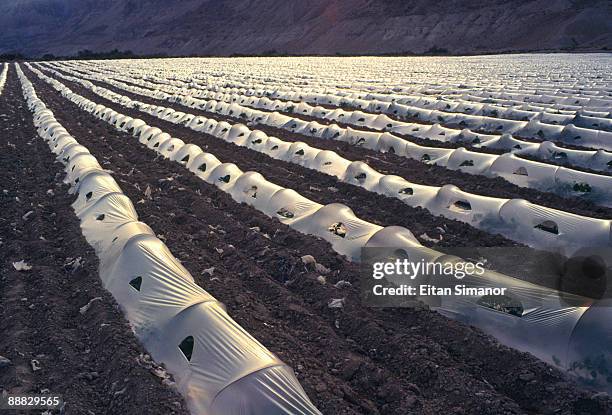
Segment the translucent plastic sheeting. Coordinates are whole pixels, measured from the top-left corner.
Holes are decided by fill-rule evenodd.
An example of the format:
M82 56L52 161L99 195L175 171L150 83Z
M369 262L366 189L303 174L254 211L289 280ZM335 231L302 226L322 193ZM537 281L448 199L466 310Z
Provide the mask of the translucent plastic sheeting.
M432 153L439 153L441 149L423 147L411 144L411 151L403 151L409 141L394 137L403 144L389 147L399 147L398 154L422 161L429 162L455 169L459 169L467 173L488 176L500 176L520 186L531 187L546 191L551 191L566 195L586 197L596 202L608 205L612 202L612 195L608 189L612 187L611 179L605 176L590 175L585 180L592 190L587 194L572 189L576 182L561 182L565 177L554 177L555 165L548 169L539 169L547 175L524 180L516 179L511 172L503 169L505 163L497 163L495 170L489 167L502 156L491 154L487 155L463 149L451 150L443 150L446 156L436 156L430 159ZM601 152L598 160L593 158L593 152L578 150L551 154L541 151L541 147L550 143L535 144L510 138L497 139L492 136L473 133L469 130L455 130L444 128L437 124L430 126L408 123L388 123L390 131L432 139L454 142L464 140L467 136L471 138L471 144L480 143L486 148L488 140L494 142L496 148L502 147L511 151L556 162L562 162L590 168L610 169L609 163L612 159L612 153ZM331 138L378 151L387 151L389 138L385 137L387 148L381 141L384 137L377 133L354 130L350 128L345 129L339 128ZM326 135L319 124L305 121L290 117L285 117L279 126L290 131L317 137ZM374 115L368 115L360 111L353 113L337 109L331 112L327 118L345 122L354 121L354 125L366 125L368 119L379 119ZM233 102L234 112L240 112L245 118L266 124L269 118L264 114L256 116L254 111L249 111ZM105 80L121 88L145 95L157 95L141 88ZM191 106L198 107L205 106L205 101L190 98ZM603 180L608 186L594 186L593 182ZM206 109L216 113L218 105L214 105ZM247 102L258 103L259 99L251 99ZM102 88L96 88L97 93L105 90ZM290 103L284 103L281 109L287 107ZM223 129L233 128L228 125L224 125ZM170 95L164 95L163 99L169 99ZM546 125L548 129L558 126ZM219 136L220 131L216 130L215 135ZM507 120L497 120L499 124ZM292 112L295 105L291 102ZM532 123L532 127L539 125ZM226 96L222 94L217 97Z
M376 101L355 100L341 101L341 103L375 112L387 112L396 115L412 116L425 114L424 120L436 123L440 121L480 130L509 132L514 131L523 136L538 138L560 139L562 133L570 134L572 128L564 129L571 119L580 123L579 127L586 126L595 130L605 128L610 123L604 118L592 118L581 116L556 116L552 114L533 116L525 122L509 119L498 118L510 112L507 108L500 107L483 111L483 116L447 113L432 111L422 111L415 109L411 114L410 107ZM425 138L443 141L457 141L452 138L468 134L472 136L472 144L477 145L494 137L464 129L461 133L434 125L426 128L414 124L393 120L385 115L378 116L360 111L327 110L321 107L313 107L304 102L287 102L276 100L274 109L294 112L298 114L333 120L375 129L415 135ZM242 104L271 111L269 99L252 97L244 100L244 95L215 93L215 99L238 101ZM524 154L540 157L539 144L515 139ZM586 167L579 158L570 158L566 160L569 164ZM274 95L289 99L295 98L292 93L284 95L277 89ZM516 145L501 147L501 142L495 147L514 151ZM314 102L324 97L315 95L305 98ZM211 93L202 92L197 95L206 99ZM602 130L606 141L610 139L612 135ZM291 125L292 119L286 119L285 125ZM176 93L186 93L179 88L175 88ZM450 103L440 102L446 108L450 107ZM549 123L540 122L537 118L547 120ZM606 166L597 168L601 170L608 170ZM577 150L583 154L589 151ZM261 93L271 93L265 90ZM555 160L549 158L543 160Z
M0 95L2 94L6 82L9 65L8 63L4 63L1 70L0 71Z
M589 342L595 335L609 334L610 307L593 307L593 301L582 297L564 295L554 290L549 290L500 274L488 271L483 276L466 278L460 282L470 287L507 287L513 299L521 303L520 311L513 314L482 305L482 297L444 297L432 299L431 307L450 317L481 328L510 346L530 352L544 360L567 368L590 357L594 353L607 353L611 348L610 336ZM335 250L355 259L355 253L362 247L391 247L396 251L404 251L414 261L444 262L461 260L421 246L408 229L397 227L381 227L359 220L348 207L337 204L322 206L307 199L292 190L274 187L256 172L243 173L233 164L220 162L206 180L216 184L223 173L238 174L238 178L228 178L223 187L237 200L252 204L261 189L264 201L260 208L267 214L301 231L318 235L329 241ZM609 234L609 227L597 228L599 222L579 223L584 218L569 216L552 225L549 213L558 219L563 216L559 212L534 206L522 201L477 197L465 193L453 186L446 186L426 197L438 209L451 209L457 216L466 215L470 220L495 221L504 216L511 223L519 218L528 218L532 231L547 234L579 234L578 228L587 227L605 241ZM403 198L428 191L414 186L408 189L400 177L388 176L384 180L386 191L402 190ZM197 166L196 160L205 158L218 162L213 156L202 153L197 156L191 167ZM497 216L487 216L482 212L497 212ZM186 333L180 332L174 339L179 339ZM207 302L203 302L198 307L209 307ZM582 315L589 315L584 321ZM590 347L585 348L585 340Z
M101 245L108 245L110 241L113 231L118 227L127 222L138 221L138 216L129 198L122 193L115 193L107 193L89 207L79 212L78 216L81 221L81 226L82 232L89 244L96 249Z
M512 231L532 239L532 245L551 246L558 246L562 244L566 247L565 252L570 256L583 247L610 247L610 222L582 217L574 214L564 213L530 203L524 200L515 199L501 206L498 213L505 225L515 229Z
M72 206L78 216L84 210L92 206L104 196L110 193L120 193L122 192L119 186L111 175L106 172L98 170L95 170L84 174L75 189L78 195Z
M455 285L460 284L467 288L506 288L505 294L499 297L467 293L460 296L439 296L431 295L420 299L445 316L479 328L495 337L502 343L511 347L528 352L549 363L567 369L579 367L590 361L599 361L603 371L608 370L612 365L612 328L609 324L612 314L612 307L608 300L594 300L549 289L487 270L483 275L468 275L460 281L440 274L432 273L424 277L423 283L433 283L439 289L447 288L454 290ZM423 259L432 264L444 264L465 261L452 255L434 254L430 249L419 248L403 249L405 256L415 263ZM404 283L400 278L397 283Z
M371 224L356 217L349 207L340 204L320 205L289 189L285 189L267 181L261 174L254 172L242 172L234 163L221 163L213 156L203 152L199 147L191 144L184 144L183 140L169 138L162 143L156 151L165 156L170 150L173 155L168 157L184 165L193 171L202 172L200 177L230 194L237 202L244 202L260 209L265 213L305 233L313 234L328 240L336 251L354 260L359 260L361 249L373 235L380 231L383 227ZM347 169L347 173L356 181L370 180L380 174L375 172L362 162L353 162ZM312 153L305 143L292 143L287 151L291 156L314 161L321 150ZM218 123L214 134L226 137L232 135L235 139L245 135L248 130L245 126L238 125L234 127ZM164 133L156 130L151 135L151 129L142 125L139 141L148 145L153 140ZM114 214L106 221L87 222L93 226L100 228L106 225L112 228ZM84 102L84 98L71 94L71 98L78 102L82 107L96 108ZM93 207L87 210L90 218L100 218L97 210ZM195 154L192 164L183 158L190 154ZM112 194L103 197L104 203L111 198ZM372 186L377 186L380 177L372 182ZM103 113L99 113L102 119L107 118ZM206 159L213 164L209 168ZM411 247L415 242L410 242Z
M300 142L285 142L257 130L252 131L243 124L230 124L226 122L210 123L199 117L202 122L218 138L265 153L272 157L336 176L343 181L384 195L398 198L410 205L424 207L433 213L464 222L489 232L500 233L514 240L530 244L535 247L570 255L579 247L588 242L581 234L573 232L552 235L542 235L539 229L528 226L518 226L514 217L499 214L501 206L509 199L485 197L464 192L455 187L452 193L456 196L450 197L447 189L413 184L394 175L390 180L361 161L351 162L330 151L323 151ZM493 172L516 184L524 186L543 186L569 193L596 193L599 199L605 199L612 186L605 186L611 178L605 176L585 174L572 170L520 158L510 154L500 156L473 152L463 149L434 149L430 152L422 152L423 147L411 145L403 148L391 134L369 133L374 135L363 136L350 128L337 139L351 142L382 151L384 146L419 159L475 174L487 174ZM180 146L183 141L161 139L169 136L156 128L143 125L140 130L140 142L160 149L160 154L166 155L164 149L180 147L181 154L190 151L198 153L197 146L190 145L188 150ZM231 182L243 173L239 170L223 172L231 166L224 166L215 172L215 177L211 179L212 171L196 172L200 177L225 189L231 189ZM557 210L538 207L550 217L558 216L557 222L564 222L565 213ZM576 217L596 224L599 229L610 228L611 222L606 220ZM605 246L609 244L598 234L592 238L591 246ZM149 106L146 112L171 114L172 110ZM253 200L238 198L238 192L231 192L235 199L251 204ZM74 97L84 107L93 107L86 100ZM104 96L105 88L96 88L95 92ZM117 94L110 92L110 99L117 99ZM66 88L59 83L57 88Z
M108 288L126 308L126 314L134 326L137 334L149 348L156 359L163 361L172 373L184 373L188 376L176 376L180 388L185 387L185 395L198 402L197 413L207 413L206 409L214 406L214 401L220 392L245 376L275 366L284 367L283 372L288 370L283 363L228 317L223 308L215 299L201 290L159 239L149 235L141 235L128 240L121 253L110 265L105 263L101 271L101 277ZM274 401L263 396L252 395L249 400L256 413L261 413L267 407L274 407ZM168 344L180 345L190 335L193 339L192 355L178 347L168 347ZM297 402L302 413L310 413L311 406L303 403L303 391L299 390ZM294 399L295 390L286 395L282 394L281 402ZM242 384L247 390L252 382L248 380ZM241 395L240 388L237 384L233 391ZM236 407L231 402L229 408ZM139 278L138 285L133 281Z
M380 226L369 223L356 217L350 208L341 204L331 204L322 207L311 215L295 222L292 226L305 233L317 235L330 242L335 251L345 255L352 261L359 261L361 256L361 249L374 234L384 228Z
M513 312L508 312L482 305L486 298L480 295L450 296L437 297L440 303L435 307L439 312L452 318L480 328L493 335L506 345L529 352L550 363L564 367L570 367L572 362L568 353L568 346L572 341L573 330L580 324L580 318L591 306L592 300L571 296L575 306L568 305L567 299L561 299L555 291L522 281L514 280L493 272L488 272L481 277L469 276L460 282L469 287L507 287L506 296L512 300ZM436 285L442 287L447 278L435 278ZM612 345L602 342L600 352L606 352L605 347ZM609 309L602 309L597 311L612 316ZM454 259L443 257L437 260L443 262Z
M61 153L57 155L57 160L67 162L72 158L79 155L84 154L90 154L87 148L77 143L73 143L63 147Z
M72 206L80 220L83 233L100 258L100 277L104 285L113 295L124 311L136 334L156 360L163 363L176 380L178 390L185 396L192 413L216 415L271 414L320 414L303 391L292 370L230 318L222 304L196 284L189 273L145 224L140 222L132 204L109 174L93 166L98 164L94 157L79 144L72 149L84 154L67 160L59 158L64 164L72 189L78 195ZM35 125L39 127L43 117L37 117L44 111L47 118L53 116L36 97L33 87L18 67L24 95L35 117ZM39 129L40 135L53 148L56 140L43 129ZM112 124L123 129L129 121L119 115ZM184 154L193 154L188 147ZM61 154L71 153L68 149Z
M577 109L588 109L596 107L610 107L606 94L608 77L602 73L602 55L592 55L586 68L577 56L571 71L567 71L568 57L556 58L547 65L541 65L541 57L533 57L539 62L520 62L513 57L482 61L484 71L466 71L463 64L457 65L453 62L443 65L436 64L434 60L420 60L411 62L411 67L422 67L416 71L406 71L405 62L408 58L381 61L381 64L365 58L351 60L351 64L335 59L304 58L298 64L288 59L277 59L272 68L264 64L264 59L253 60L243 67L221 60L207 60L205 65L193 65L194 59L186 66L166 59L153 67L133 60L128 66L119 64L73 63L63 65L86 70L94 69L107 76L130 73L140 79L162 81L178 87L188 85L193 88L205 86L230 86L246 90L249 96L258 97L268 93L271 99L278 97L277 90L288 91L292 100L311 102L322 94L327 94L330 104L340 104L343 99L352 99L356 107L363 108L372 100L391 101L451 112L458 112L457 100L471 98L475 100L474 105L484 102L482 115L505 117L510 105L525 102L536 103L539 107L531 111L544 111L548 109L560 109L572 114ZM363 77L363 67L376 72L375 76ZM497 73L488 72L496 65ZM533 66L526 73L525 64ZM267 92L266 87L274 88L272 93ZM173 79L168 79L170 67ZM449 77L448 69L454 73Z

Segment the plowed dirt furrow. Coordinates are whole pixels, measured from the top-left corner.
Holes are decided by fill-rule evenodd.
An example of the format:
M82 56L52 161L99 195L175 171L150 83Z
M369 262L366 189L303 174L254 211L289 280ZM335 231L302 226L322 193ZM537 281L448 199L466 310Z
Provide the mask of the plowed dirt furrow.
M162 378L155 375L142 357L146 352L136 339L111 295L102 286L97 273L98 259L81 234L78 220L71 207L73 196L68 194L68 187L62 184L63 176L62 167L36 132L31 115L26 106L15 70L11 67L4 92L0 98L0 168L3 180L0 197L0 258L0 354L12 361L10 365L0 367L0 389L10 394L26 393L37 394L44 392L63 395L65 414L108 413L138 413L143 407L151 414L188 414L182 399L172 388L162 384ZM32 269L18 271L13 264L24 260Z

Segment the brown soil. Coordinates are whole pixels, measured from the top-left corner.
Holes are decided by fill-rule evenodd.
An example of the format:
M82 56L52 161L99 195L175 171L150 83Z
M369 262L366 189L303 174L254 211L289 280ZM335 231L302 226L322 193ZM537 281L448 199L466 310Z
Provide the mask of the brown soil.
M188 414L182 397L173 389L162 384L162 379L155 375L140 356L146 352L136 339L113 298L102 286L97 274L98 260L81 234L78 220L70 206L74 197L68 194L68 187L61 184L63 177L62 166L57 162L46 144L37 135L23 98L15 70L11 66L4 92L0 97L0 168L3 179L0 197L0 258L0 354L12 361L9 366L0 368L0 391L12 394L39 394L46 388L50 393L63 395L65 414L136 414L146 407L148 414ZM32 266L31 270L18 272L11 264L23 260ZM85 314L78 311L95 297ZM34 370L32 363L35 359L41 369Z

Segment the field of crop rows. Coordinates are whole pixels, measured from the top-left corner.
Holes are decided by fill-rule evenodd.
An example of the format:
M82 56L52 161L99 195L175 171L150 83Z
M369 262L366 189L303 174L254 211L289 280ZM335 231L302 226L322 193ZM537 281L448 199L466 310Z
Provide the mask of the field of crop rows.
M0 290L0 386L8 392L58 391L72 413L133 413L146 406L146 413L257 414L447 414L610 413L612 400L600 391L612 391L612 312L606 297L606 276L566 267L557 275L535 272L522 263L546 255L582 258L596 254L612 264L612 54L590 55L517 55L462 58L231 58L37 62L3 65L0 74L0 160L4 179L1 198L0 246L4 249ZM482 283L513 287L520 313L486 307L477 297L406 308L371 308L360 299L359 264L363 247L393 247L429 261L443 261L455 248L480 247L489 267Z

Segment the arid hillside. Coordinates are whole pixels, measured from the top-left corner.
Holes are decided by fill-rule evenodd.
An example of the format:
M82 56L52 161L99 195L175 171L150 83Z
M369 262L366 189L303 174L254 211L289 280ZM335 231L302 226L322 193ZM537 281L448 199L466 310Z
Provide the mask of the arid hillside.
M210 54L218 55L276 53L305 54L357 54L441 52L455 54L537 50L599 50L612 48L612 7L608 1L588 0L518 0L514 1L456 0L445 1L415 0L152 0L7 0L0 5L0 53L16 51L32 56L45 54L70 55L84 49L104 51L116 48L142 53L160 53L169 55Z

